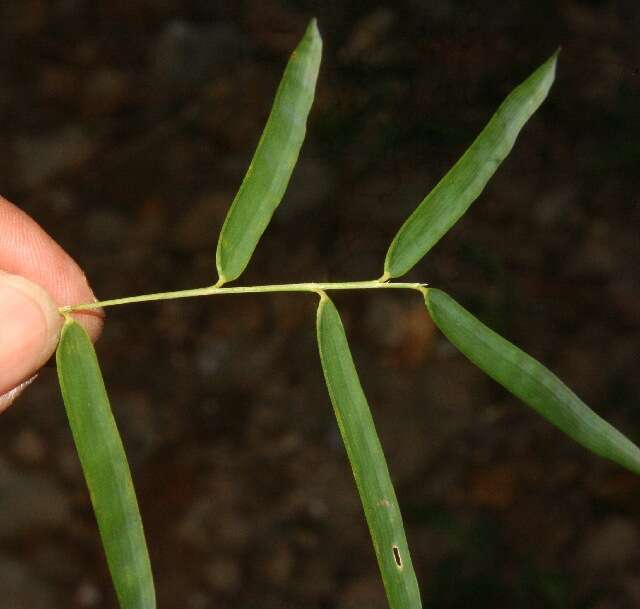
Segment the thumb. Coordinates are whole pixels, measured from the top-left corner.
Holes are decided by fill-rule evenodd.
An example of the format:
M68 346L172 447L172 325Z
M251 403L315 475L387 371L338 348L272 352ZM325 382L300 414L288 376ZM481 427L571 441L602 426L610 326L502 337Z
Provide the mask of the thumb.
M18 392L13 390L30 377L47 362L55 350L63 320L52 297L40 286L22 277L0 271L0 410L7 406Z

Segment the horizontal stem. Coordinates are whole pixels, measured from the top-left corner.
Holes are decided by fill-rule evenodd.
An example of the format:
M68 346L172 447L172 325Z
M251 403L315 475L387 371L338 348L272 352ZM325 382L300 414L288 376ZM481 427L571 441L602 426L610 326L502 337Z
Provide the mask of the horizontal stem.
M228 287L218 287L214 286L192 289L140 295L81 304L65 306L59 309L62 314L78 311L87 310L134 303L216 295L279 292L301 292L320 293L324 291L337 290L388 289L409 289L424 291L426 284L416 283L403 283L399 282L393 283L375 280L371 281L364 281L329 283L307 283Z

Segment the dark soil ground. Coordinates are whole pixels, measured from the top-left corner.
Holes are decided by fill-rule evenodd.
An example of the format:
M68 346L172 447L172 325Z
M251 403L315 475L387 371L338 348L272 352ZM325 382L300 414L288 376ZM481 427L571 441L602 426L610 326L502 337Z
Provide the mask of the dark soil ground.
M308 136L289 191L242 280L242 284L378 278L388 243L403 220L469 144L507 92L562 44L557 83L476 205L409 276L447 289L486 322L547 364L601 414L640 442L640 229L640 7L636 0L499 3L401 0L392 3L291 1L5 0L0 4L1 192L35 217L81 263L100 298L208 285L214 282L216 235L257 142L285 62L311 16L318 16L326 50ZM313 332L315 298L303 295L265 295L157 303L112 309L97 348L135 476L156 577L160 609L383 609L386 604L368 534L322 379ZM408 294L360 293L336 297L390 463L426 607L442 609L637 609L640 605L640 480L578 447L473 368L433 329L419 296ZM7 609L104 609L116 607L92 514L52 370L48 369L0 423L0 606Z

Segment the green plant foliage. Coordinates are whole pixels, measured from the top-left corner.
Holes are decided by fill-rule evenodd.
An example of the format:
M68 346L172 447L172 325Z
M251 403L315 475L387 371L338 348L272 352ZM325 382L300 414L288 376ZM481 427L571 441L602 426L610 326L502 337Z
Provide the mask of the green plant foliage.
M557 377L540 363L517 347L497 334L481 322L442 290L429 289L425 297L426 304L433 321L454 345L479 368L577 442L597 454L611 460L640 475L640 449L618 431L596 414Z
M446 294L418 283L388 282L410 270L467 210L512 148L519 131L544 100L555 78L556 53L510 94L468 150L403 224L388 250L381 280L365 281L220 287L241 276L284 193L303 142L319 69L322 45L314 19L288 63L267 123L246 176L223 224L215 258L220 280L215 286L136 296L63 307L60 311L67 316L57 353L59 380L67 413L92 500L113 580L122 609L155 609L155 595L144 535L126 458L111 411L95 352L85 331L68 316L73 311L145 301L228 294L283 292L303 292L321 294L317 315L317 341L326 384L361 499L391 609L418 609L422 606L398 504L379 438L353 361L339 314L325 290L406 289L420 292L436 325L471 361L580 444L640 474L640 449L592 411L545 367L485 326Z
M401 227L389 247L384 264L384 279L403 276L422 258L461 217L480 194L501 163L510 152L520 131L546 97L555 77L557 52L507 96L487 125L459 160L419 205Z
M272 216L282 199L298 157L305 136L307 119L314 97L322 50L322 44L315 18L310 23L303 38L292 54L278 89L271 112L250 165L238 192L229 210L220 234L217 247L216 262L219 278L218 285L234 280L243 272Z
M156 609L154 584L140 514L126 456L110 406L97 358L90 338L79 324L68 318L64 325L56 355L59 382L69 422L89 491L114 585L122 609Z
M422 607L419 591L405 535L402 518L383 452L365 395L362 389L339 314L331 300L323 293L317 311L317 335L320 357L327 387L363 506L389 603L391 609L418 609Z

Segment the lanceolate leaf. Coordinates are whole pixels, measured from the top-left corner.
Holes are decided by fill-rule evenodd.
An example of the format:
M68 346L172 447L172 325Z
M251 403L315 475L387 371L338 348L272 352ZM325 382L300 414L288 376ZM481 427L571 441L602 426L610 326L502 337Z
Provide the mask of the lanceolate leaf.
M125 453L113 416L95 352L91 341L82 327L69 319L64 325L56 356L60 387L73 436L89 490L114 586L122 609L155 609L156 605L152 574L138 506Z
M216 259L220 285L235 279L243 272L271 218L282 199L298 157L305 136L307 119L314 97L322 50L322 43L315 19L310 23L301 41L292 54L278 89L270 115L242 184L230 208L219 236Z
M555 77L557 52L526 80L512 91L480 134L454 166L441 180L404 223L392 242L387 253L384 268L386 278L398 277L408 272L440 239L458 220L480 194L500 164L510 152L521 129L546 97Z
M491 330L444 292L434 289L428 289L425 299L427 307L434 322L453 344L478 367L576 441L595 453L619 464L640 475L640 449L627 438L595 413L583 402L556 376L536 360Z
M333 303L323 294L317 313L317 336L321 361L328 390L362 503L391 609L418 609L422 607L419 591L408 548L400 511L383 452L366 399L357 374L340 317Z

